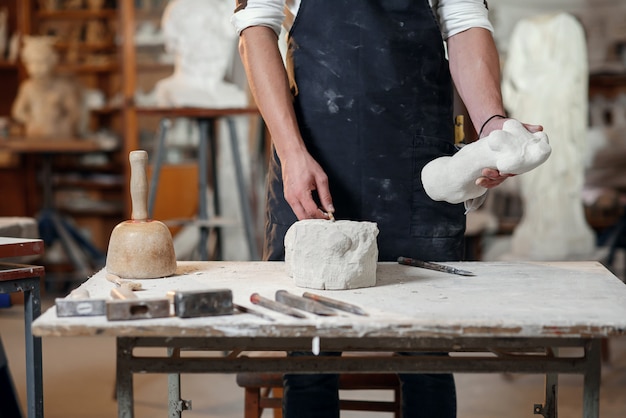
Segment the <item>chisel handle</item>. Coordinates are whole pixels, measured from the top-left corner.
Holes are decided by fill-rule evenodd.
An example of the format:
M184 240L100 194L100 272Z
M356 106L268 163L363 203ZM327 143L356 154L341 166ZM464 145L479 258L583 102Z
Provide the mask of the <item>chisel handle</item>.
M113 299L126 300L138 299L137 297L131 288L124 286L120 286L112 289L110 293Z

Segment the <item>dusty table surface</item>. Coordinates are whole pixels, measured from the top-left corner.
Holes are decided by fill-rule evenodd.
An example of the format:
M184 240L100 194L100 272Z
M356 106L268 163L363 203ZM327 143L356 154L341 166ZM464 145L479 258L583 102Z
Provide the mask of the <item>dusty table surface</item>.
M176 274L166 278L139 280L145 289L137 293L139 298L164 297L169 290L232 289L233 302L259 311L276 319L272 321L248 314L236 313L232 315L182 319L177 317L122 321L107 321L106 316L58 318L53 306L33 323L33 333L38 336L197 337L335 337L350 338L373 337L517 337L598 338L626 334L626 285L598 262L458 262L445 264L475 272L475 277L465 277L390 263L379 263L376 287L336 291L297 288L286 273L282 262L210 262L179 262ZM308 314L306 319L292 318L252 304L248 298L255 292L272 299L279 288L300 295L306 291L358 305L367 311L370 316L359 316L343 312L330 318ZM110 290L116 285L106 280L104 271L100 271L81 285L94 298L109 298Z

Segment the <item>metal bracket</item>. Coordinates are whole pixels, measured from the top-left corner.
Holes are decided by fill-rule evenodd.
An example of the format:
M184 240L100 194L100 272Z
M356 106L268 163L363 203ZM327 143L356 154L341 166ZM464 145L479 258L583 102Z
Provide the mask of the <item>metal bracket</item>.
M545 417L546 417L545 410L544 406L541 404L534 404L533 411L534 414L537 415L541 415Z

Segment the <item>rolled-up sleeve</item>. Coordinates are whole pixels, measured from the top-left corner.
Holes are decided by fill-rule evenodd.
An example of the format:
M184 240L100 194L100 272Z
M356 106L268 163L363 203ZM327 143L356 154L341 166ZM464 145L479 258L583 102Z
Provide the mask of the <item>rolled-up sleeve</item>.
M488 18L488 10L484 0L437 0L433 5L438 17L443 37L445 39L471 28L478 27L486 29L493 32L493 27Z
M237 5L234 13L231 18L231 22L239 35L245 28L252 26L263 26L270 27L277 35L280 33L282 24L285 16L284 9L285 0L236 0Z

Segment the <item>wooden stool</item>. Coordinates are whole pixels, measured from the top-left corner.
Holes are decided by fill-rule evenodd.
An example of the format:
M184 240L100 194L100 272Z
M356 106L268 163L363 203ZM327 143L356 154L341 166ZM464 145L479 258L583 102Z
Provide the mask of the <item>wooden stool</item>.
M340 410L383 412L392 412L395 418L401 418L401 399L400 382L396 374L360 373L346 373L339 376L339 390L391 390L395 393L393 401L345 400L340 400ZM260 418L265 408L274 409L274 418L282 417L282 399L283 377L282 373L260 373L249 372L237 374L236 381L239 386L245 388L245 409L244 418Z

